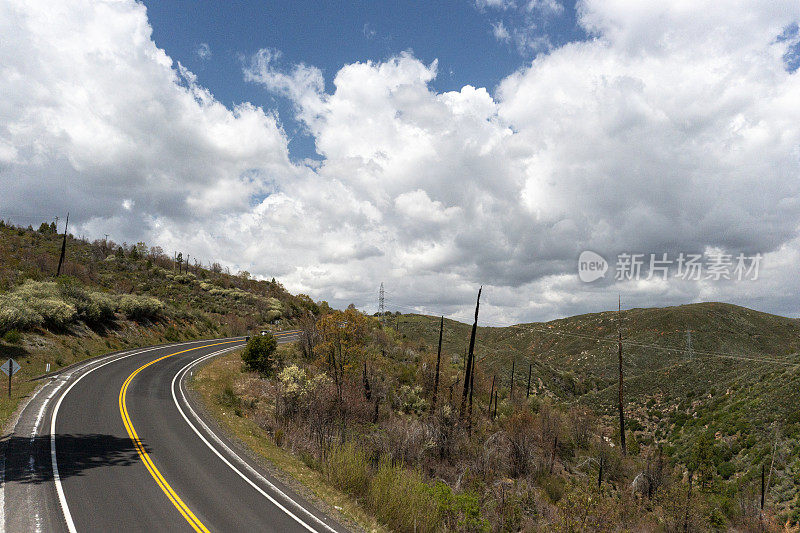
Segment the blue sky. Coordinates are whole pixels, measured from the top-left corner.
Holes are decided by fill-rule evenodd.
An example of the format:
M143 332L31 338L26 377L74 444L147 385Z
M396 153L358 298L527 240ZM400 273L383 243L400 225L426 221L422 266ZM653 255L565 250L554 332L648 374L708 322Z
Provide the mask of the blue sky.
M337 71L346 64L368 61L381 62L406 50L427 64L438 59L438 76L430 85L438 92L459 90L466 85L487 88L491 93L502 79L530 61L547 47L521 48L509 38L507 42L494 36L494 27L501 22L505 28L544 38L554 47L587 37L577 24L574 1L563 2L559 11L512 6L496 7L468 2L439 1L404 2L378 1L337 2L258 1L228 2L173 0L145 0L155 43L197 75L199 83L210 90L218 100L227 105L248 102L277 111L291 140L289 147L293 159L316 158L313 141L294 120L291 104L284 99L271 94L256 84L245 82L242 73L243 62L261 48L272 48L282 52L281 61L285 67L299 63L315 66L323 71L327 92L333 92L333 79ZM197 50L206 43L211 55L203 59Z
M554 0L465 0L461 2L369 3L30 0L0 4L0 173L0 219L18 215L33 223L70 213L70 228L89 237L146 243L284 283L289 290L343 306L373 309L382 282L394 306L469 320L477 286L484 286L482 316L497 323L538 320L615 308L620 293L624 305L644 307L702 301L723 301L799 317L800 215L800 1L579 0L580 28L576 23L576 4ZM683 253L763 255L758 280L668 279L581 281L576 261L587 250L612 262L623 254L677 258Z

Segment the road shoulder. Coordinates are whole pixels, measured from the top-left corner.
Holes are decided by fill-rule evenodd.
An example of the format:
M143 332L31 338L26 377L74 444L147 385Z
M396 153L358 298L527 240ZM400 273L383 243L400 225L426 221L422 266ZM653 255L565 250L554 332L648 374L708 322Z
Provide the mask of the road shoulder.
M186 387L189 401L198 414L209 427L243 458L257 465L269 474L273 479L352 531L386 531L356 501L327 484L321 473L309 467L288 451L276 445L268 433L253 421L225 409L215 400L222 392L231 374L241 366L240 351L235 351L204 363L195 369L193 375L187 378Z

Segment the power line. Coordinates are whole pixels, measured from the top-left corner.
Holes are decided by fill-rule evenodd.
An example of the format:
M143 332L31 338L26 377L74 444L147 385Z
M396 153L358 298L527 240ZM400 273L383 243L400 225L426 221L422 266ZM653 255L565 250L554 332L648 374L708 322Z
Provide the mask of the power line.
M623 345L633 347L643 348L676 353L687 353L691 350L691 356L698 355L708 357L715 357L743 361L756 362L781 365L793 367L800 366L800 362L785 361L766 357L753 357L724 352L699 351L692 348L667 347L654 344L643 343L627 340L623 340ZM516 324L506 326L484 321L489 327L506 328L514 328L530 332L535 332L566 337L579 338L593 341L612 344L617 342L613 337L606 338L577 333L556 331L529 326ZM408 306L395 304L391 307L406 309L420 314L419 310Z

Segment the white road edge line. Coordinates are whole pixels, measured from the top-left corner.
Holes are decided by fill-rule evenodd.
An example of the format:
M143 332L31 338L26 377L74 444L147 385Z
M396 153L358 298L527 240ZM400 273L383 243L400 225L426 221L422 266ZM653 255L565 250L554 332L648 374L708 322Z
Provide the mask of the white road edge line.
M70 533L77 533L66 499L59 474L56 456L56 423L58 411L63 400L70 391L79 381L99 368L132 356L170 347L182 346L195 343L207 342L209 341L187 341L189 342L180 343L164 346L158 346L129 353L117 354L111 355L98 361L94 361L84 366L88 366L94 363L108 359L111 359L90 369L77 378L64 392L59 398L54 408L51 419L50 438L50 448L53 476L57 492L63 515ZM68 375L71 376L73 372L79 370L75 369ZM79 369L84 368L82 365Z
M225 449L228 454L234 458L252 474L262 482L306 514L326 530L334 533L338 533L312 513L293 500L258 472L225 444L205 423L197 414L187 400L182 387L182 376L192 367L207 359L241 347L237 346L229 348L201 357L185 366L174 375L172 382L172 394L175 404L181 415L190 427L211 450L229 467L237 474L266 498L305 528L315 533L317 531L277 501L231 463L211 444L188 418L179 404L175 391L175 385L177 380L183 402L194 418L215 441L218 445Z

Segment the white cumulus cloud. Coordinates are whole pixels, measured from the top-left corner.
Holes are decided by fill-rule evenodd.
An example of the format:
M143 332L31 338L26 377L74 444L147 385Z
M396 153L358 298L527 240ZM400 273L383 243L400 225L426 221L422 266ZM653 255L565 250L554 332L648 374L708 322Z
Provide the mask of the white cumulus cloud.
M466 318L478 284L486 286L486 320L499 322L551 317L611 307L618 291L630 305L674 304L701 299L728 300L772 311L797 314L800 309L788 296L800 288L793 271L798 255L800 199L800 76L786 65L793 39L780 39L800 18L797 2L757 3L672 2L657 4L585 0L578 5L580 22L593 39L545 50L491 90L468 85L457 91L437 92L432 86L438 67L404 52L381 62L352 62L335 73L328 93L322 71L310 65L283 65L279 51L263 48L244 69L244 78L290 100L323 159L312 167L290 162L286 137L274 113L249 104L226 109L185 67L174 62L153 42L144 7L136 2L75 2L63 5L0 3L0 93L0 212L71 212L81 233L130 241L145 240L286 282L288 288L339 304L374 305L376 286L385 281L389 304ZM611 259L621 252L670 253L712 250L766 254L758 281L735 283L660 281L607 285L581 284L575 267L579 253L589 248ZM478 6L528 9L529 3L483 2ZM555 2L536 2L531 9L559 11Z

